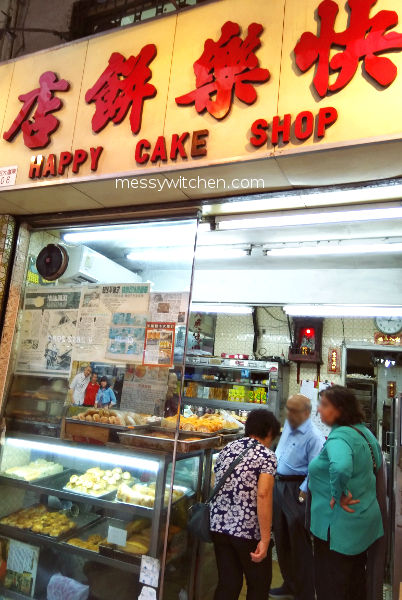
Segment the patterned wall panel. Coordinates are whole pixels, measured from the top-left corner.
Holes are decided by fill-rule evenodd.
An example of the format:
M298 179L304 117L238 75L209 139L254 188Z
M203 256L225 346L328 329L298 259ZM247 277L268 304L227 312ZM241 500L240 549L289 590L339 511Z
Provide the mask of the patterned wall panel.
M8 373L10 362L12 358L13 343L19 312L20 302L24 287L26 270L26 261L28 253L29 241L29 232L26 226L22 225L19 230L17 244L6 307L5 318L0 344L0 401L2 404L4 397L4 393L10 374Z
M14 238L16 226L14 218L8 215L0 215L0 312L4 311L5 303L5 298L4 296L6 283L8 278L9 272L12 266L10 263L10 259Z

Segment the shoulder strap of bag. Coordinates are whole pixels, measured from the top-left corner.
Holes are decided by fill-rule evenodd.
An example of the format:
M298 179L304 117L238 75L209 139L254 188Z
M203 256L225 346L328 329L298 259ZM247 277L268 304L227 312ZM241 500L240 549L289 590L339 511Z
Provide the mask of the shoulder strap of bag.
M225 472L212 492L207 502L208 505L222 488L235 469L242 461L248 452L257 445L257 441L255 439L250 447L250 444L238 457Z
M373 470L376 475L377 469L377 465L373 449L371 444L363 432L361 431L356 427L352 425L350 425L350 427L360 434L366 441L370 450L370 453L372 458L373 466Z

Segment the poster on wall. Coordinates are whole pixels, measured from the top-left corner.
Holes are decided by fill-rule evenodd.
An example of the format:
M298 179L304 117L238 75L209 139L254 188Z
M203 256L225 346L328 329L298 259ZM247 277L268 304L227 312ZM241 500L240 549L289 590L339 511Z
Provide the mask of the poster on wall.
M138 413L162 416L164 409L168 388L169 369L165 367L148 367L141 365L127 365L122 392L121 403L120 408Z
M173 365L174 355L175 323L167 322L147 322L145 332L145 344L143 356L143 365L154 366L161 365L169 367Z
M185 324L187 315L189 300L189 293L184 292L180 293L152 293L150 296L150 304L149 308L150 318L149 320L153 322L174 322L178 324Z
M148 318L149 300L149 284L117 284L112 285L105 285L89 286L83 290L78 322L79 342L74 349L74 360L87 360L90 352L92 360L103 360L142 362L145 334L145 324Z
M109 328L106 354L106 358L110 358L135 362L142 362L145 338L145 327L148 319L148 315L138 315L134 313L125 313L119 312L113 314L110 328Z
M93 360L89 359L82 361L73 360L72 365L69 383L68 403L75 406L94 406L101 402L99 391L101 386L111 390L107 394L108 398L113 406L119 408L121 402L126 368L126 364L117 364ZM106 383L102 384L101 380L106 378Z
M61 287L54 288L42 287L28 288L25 297L20 336L20 347L16 369L16 373L25 373L69 375L72 361L98 361L135 362L142 363L145 337L145 325L148 319L149 301L149 284L122 284L109 285L93 285Z
M312 405L311 420L322 433L327 438L331 430L331 428L323 424L318 413L319 394L322 390L326 389L332 385L328 382L320 382L312 380L302 380L300 388L300 393L309 398Z
M59 288L51 291L37 288L35 292L27 292L24 301L24 311L20 331L20 350L18 355L16 372L25 373L46 373L53 372L59 374L68 374L70 371L73 347L76 342L78 313L81 297L81 290L66 288Z

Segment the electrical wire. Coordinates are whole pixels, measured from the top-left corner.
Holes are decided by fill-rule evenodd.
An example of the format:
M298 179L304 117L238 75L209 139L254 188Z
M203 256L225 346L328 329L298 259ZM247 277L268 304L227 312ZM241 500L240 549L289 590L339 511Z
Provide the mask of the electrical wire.
M287 324L287 321L278 318L269 311L266 307L262 307L267 314L273 319L281 323L286 324Z

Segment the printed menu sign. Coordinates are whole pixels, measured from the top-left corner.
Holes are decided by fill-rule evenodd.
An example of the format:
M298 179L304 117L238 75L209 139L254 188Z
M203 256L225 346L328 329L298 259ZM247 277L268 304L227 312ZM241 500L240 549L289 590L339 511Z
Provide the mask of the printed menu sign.
M123 386L120 409L130 410L139 413L155 415L163 415L163 410L165 403L168 387L168 383L169 369L163 366L159 367L147 367L140 365L127 365Z
M145 345L143 357L143 365L154 366L172 366L174 357L175 323L167 322L147 322L145 332Z
M34 593L39 557L39 547L29 545L16 540L0 537L2 560L6 559L6 570L5 574L2 578L5 588L33 597Z

